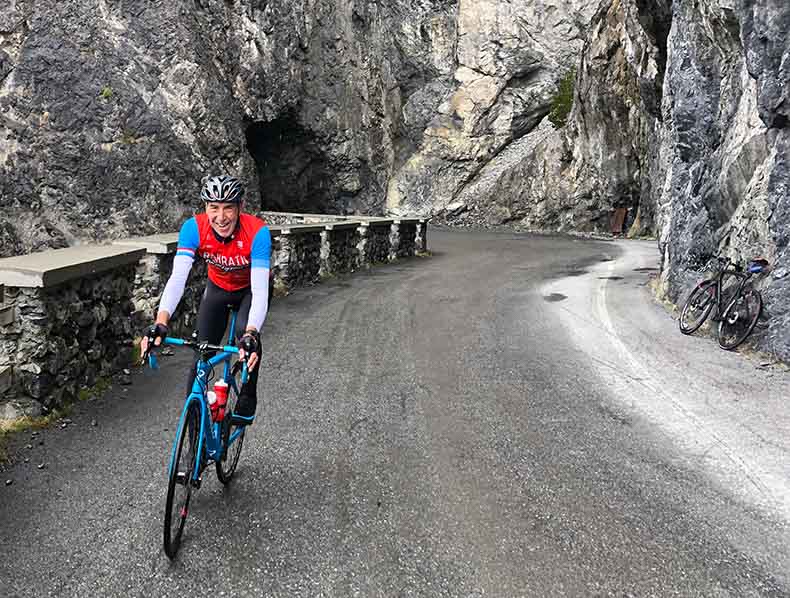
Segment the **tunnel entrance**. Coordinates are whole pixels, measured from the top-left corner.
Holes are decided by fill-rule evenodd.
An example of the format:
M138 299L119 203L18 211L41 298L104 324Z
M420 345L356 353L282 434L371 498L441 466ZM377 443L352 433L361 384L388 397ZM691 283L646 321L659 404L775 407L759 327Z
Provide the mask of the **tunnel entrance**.
M261 210L314 213L331 213L335 211L332 199L333 193L329 166L312 133L304 129L293 115L286 115L270 122L254 122L246 128L246 145L255 161L260 185Z

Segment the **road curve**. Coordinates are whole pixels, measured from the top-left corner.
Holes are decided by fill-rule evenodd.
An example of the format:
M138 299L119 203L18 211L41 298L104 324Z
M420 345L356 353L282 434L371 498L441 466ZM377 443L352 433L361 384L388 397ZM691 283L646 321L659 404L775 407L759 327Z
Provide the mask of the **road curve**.
M160 549L166 463L190 356L167 357L160 372L135 372L133 387L113 387L103 398L79 404L69 425L17 438L10 448L14 462L2 475L13 483L0 486L0 596L89 595L375 596L690 595L709 596L790 595L787 495L786 373L760 370L737 355L721 353L709 338L680 336L671 317L651 300L644 285L656 258L651 246L582 240L568 237L432 230L433 256L386 265L300 291L274 302L264 335L266 350L258 421L250 430L236 479L226 491L210 474L194 500L179 558L171 564Z

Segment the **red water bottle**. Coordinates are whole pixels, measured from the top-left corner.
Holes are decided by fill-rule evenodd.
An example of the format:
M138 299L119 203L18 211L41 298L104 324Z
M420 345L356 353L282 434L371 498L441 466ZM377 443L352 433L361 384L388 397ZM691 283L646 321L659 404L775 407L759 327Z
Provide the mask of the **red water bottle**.
M216 394L213 390L207 391L207 400L209 405L211 416L212 421L220 421L217 419L218 407L218 403Z
M228 384L223 379L219 379L214 383L213 391L216 396L217 411L216 414L216 421L222 421L224 418L228 394Z

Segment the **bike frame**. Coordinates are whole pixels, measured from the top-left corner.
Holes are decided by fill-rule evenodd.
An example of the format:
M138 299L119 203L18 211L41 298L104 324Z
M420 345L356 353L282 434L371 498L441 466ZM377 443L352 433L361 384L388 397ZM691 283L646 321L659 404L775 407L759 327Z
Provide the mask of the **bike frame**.
M228 393L232 389L238 394L240 390L236 384L235 378L231 374L231 358L239 353L239 349L233 345L222 345L220 352L207 360L201 354L196 364L196 375L191 392L187 397L182 410L178 430L182 427L192 403L198 403L200 411L200 427L198 439L197 459L192 474L192 482L198 482L200 475L204 446L208 457L216 461L222 458L223 450L228 448L236 441L243 431L244 427L238 426L233 430L227 444L223 449L221 438L221 422L211 422L210 410L207 397L209 375L218 364L224 364L222 377L229 386ZM192 344L182 339L166 337L163 342L170 345L181 346ZM168 473L171 476L175 463L177 438L173 445ZM235 329L236 317L236 311L231 311L230 338ZM246 383L247 375L246 362L242 372L242 384Z
M728 269L732 264L732 260L727 260L725 265L715 278L716 282L715 287L715 300L716 316L723 314L729 304L722 309L724 278L725 275L732 275L739 279L738 287L733 294L733 299L739 293L746 281L750 276L734 269Z

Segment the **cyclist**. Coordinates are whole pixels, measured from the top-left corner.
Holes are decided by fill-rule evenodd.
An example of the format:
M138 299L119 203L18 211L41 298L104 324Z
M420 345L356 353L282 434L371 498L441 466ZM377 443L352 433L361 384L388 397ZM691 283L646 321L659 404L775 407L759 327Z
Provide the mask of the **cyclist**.
M241 358L247 358L249 372L248 381L243 385L232 418L234 423L249 424L253 423L257 402L257 386L260 346L260 329L266 317L270 295L270 270L271 236L265 221L242 211L244 190L240 180L230 176L214 176L206 179L201 192L201 198L205 204L205 211L187 220L181 227L173 269L162 295L156 320L146 332L141 342L141 349L144 353L152 342L157 347L168 333L168 323L182 296L195 256L200 256L207 262L208 279L198 312L197 325L198 340L219 345L227 325L230 305L237 311L236 336ZM191 389L196 375L193 367L188 382L188 393Z

